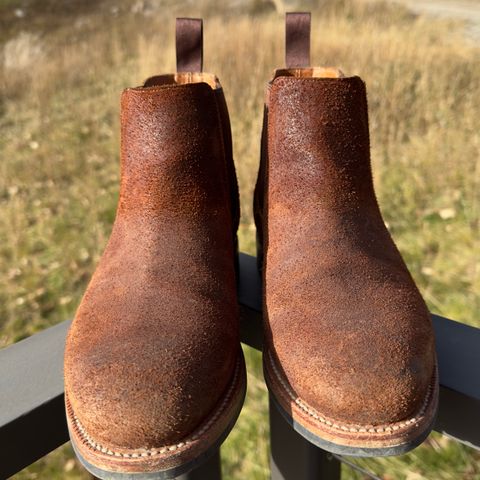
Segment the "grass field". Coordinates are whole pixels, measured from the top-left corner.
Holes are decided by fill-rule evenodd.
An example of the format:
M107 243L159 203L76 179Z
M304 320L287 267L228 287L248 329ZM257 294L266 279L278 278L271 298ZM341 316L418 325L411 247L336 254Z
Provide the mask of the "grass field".
M251 202L258 161L264 86L274 68L283 65L283 17L257 1L243 11L215 8L206 1L195 7L171 6L156 10L154 2L70 2L68 9L50 0L41 8L32 0L30 10L15 13L16 0L0 0L0 19L8 28L0 29L0 283L0 348L72 316L109 235L118 195L119 97L122 88L140 84L148 75L174 71L174 16L205 16L205 70L215 72L223 83L231 114L235 157L242 199L241 250L254 254L254 231ZM379 3L345 0L325 2L313 15L312 56L315 64L340 66L346 74L358 74L366 80L369 94L373 164L377 193L387 224L432 311L480 327L480 49L464 38L461 24L413 16L405 8ZM262 379L260 354L246 349L249 372L248 397L239 422L222 449L225 479L268 479L268 435L266 390ZM480 480L480 454L434 433L426 443L409 455L385 460L368 459L358 462L386 480L455 479ZM19 479L89 479L75 461L68 444L15 476ZM345 479L364 478L345 467Z

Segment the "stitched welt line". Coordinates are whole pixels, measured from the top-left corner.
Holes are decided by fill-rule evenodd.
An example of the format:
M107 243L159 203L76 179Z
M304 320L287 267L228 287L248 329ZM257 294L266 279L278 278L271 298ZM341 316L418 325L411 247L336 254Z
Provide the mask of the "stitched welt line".
M276 378L285 390L290 398L294 401L296 405L306 412L309 415L330 427L347 432L358 433L390 433L407 428L410 425L419 422L422 418L428 405L432 392L432 385L429 386L425 399L417 416L405 421L392 424L387 426L379 427L361 427L359 428L335 423L323 417L317 412L296 396L288 384L283 379L275 364L270 350L268 353L268 358Z
M240 372L240 359L237 359L234 375L226 395L220 406L215 413L206 424L189 438L182 442L172 445L149 449L137 450L130 453L123 453L112 450L94 441L91 436L87 433L85 429L75 414L67 398L67 409L70 417L73 419L72 424L78 436L82 439L83 443L89 446L92 450L96 450L111 456L130 458L135 458L146 457L165 454L185 447L196 440L208 430L216 421L223 412L230 401L237 383Z

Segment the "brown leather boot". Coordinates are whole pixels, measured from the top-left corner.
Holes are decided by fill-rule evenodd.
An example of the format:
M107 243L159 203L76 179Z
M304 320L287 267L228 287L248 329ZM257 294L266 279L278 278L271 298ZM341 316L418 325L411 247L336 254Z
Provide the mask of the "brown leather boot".
M238 194L232 157L229 119L221 87L216 76L201 72L201 22L182 19L177 24L177 59L179 73L151 78L141 87L123 91L121 106L121 126L122 130L120 199L111 237L87 290L68 334L65 356L65 397L70 438L81 461L92 474L105 479L152 479L173 478L191 469L217 449L233 426L241 408L246 388L245 368L240 346L235 274L236 234L239 219Z
M434 336L428 310L384 224L375 196L371 175L366 91L364 82L358 77L344 77L338 69L308 68L309 17L298 15L287 20L287 46L287 70L277 70L267 89L261 165L255 195L255 215L260 242L259 258L263 255L265 339L264 350L264 368L266 380L274 401L289 422L306 438L320 447L335 453L364 456L401 454L418 445L430 433L437 408L438 388Z

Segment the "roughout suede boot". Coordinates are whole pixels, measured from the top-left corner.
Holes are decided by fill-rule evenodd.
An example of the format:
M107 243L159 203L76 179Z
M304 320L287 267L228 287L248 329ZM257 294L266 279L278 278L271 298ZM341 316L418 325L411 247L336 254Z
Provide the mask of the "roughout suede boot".
M429 312L384 224L375 196L371 174L366 91L364 82L358 77L346 77L337 69L308 68L309 17L297 14L287 19L287 29L298 30L287 34L287 70L277 70L267 88L261 164L255 195L255 215L259 238L259 258L263 258L265 339L264 348L264 373L274 402L289 422L310 441L330 452L360 456L400 454L418 445L430 433L437 409L438 387L434 338Z
M194 467L219 446L235 423L243 402L246 385L244 362L240 346L235 272L236 234L239 218L238 194L232 157L230 126L222 90L216 76L201 72L201 21L179 19L177 25L177 74L149 78L143 87L125 89L121 102L121 185L117 214L109 242L81 303L68 335L65 356L65 397L70 439L81 461L90 472L103 479L159 479L176 477Z

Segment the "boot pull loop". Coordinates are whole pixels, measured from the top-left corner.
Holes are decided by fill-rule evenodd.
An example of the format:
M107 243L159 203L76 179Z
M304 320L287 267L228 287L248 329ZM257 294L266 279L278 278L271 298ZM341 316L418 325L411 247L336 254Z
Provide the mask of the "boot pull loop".
M184 18L176 18L176 54L177 72L202 72L203 66L203 23L202 19Z
M310 12L295 12L286 14L286 38L285 48L286 68L301 68L310 66L310 43L311 21L311 16Z

